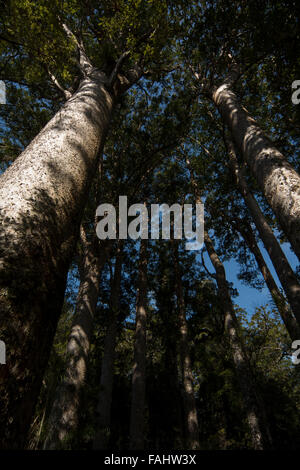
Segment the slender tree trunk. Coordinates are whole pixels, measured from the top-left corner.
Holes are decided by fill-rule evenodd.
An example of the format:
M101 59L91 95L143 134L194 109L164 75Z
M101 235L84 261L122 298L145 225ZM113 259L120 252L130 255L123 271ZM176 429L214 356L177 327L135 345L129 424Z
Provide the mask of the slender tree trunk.
M147 240L141 239L140 245L139 273L136 312L136 323L133 372L132 381L132 396L131 409L130 432L130 445L131 449L140 450L144 450L145 428L145 395L146 373L146 331L147 309Z
M205 245L212 263L216 271L216 279L220 298L222 302L225 322L225 331L227 332L233 356L234 363L240 388L243 395L244 405L246 413L253 446L254 450L262 450L264 447L263 437L258 418L258 408L255 388L252 382L251 372L248 366L248 362L243 351L238 333L238 321L235 315L233 306L228 288L224 266L216 253L212 242L207 232L205 230Z
M174 338L174 334L170 334L166 341L165 347L164 362L165 377L164 384L165 389L171 391L170 396L166 405L168 409L167 420L167 426L165 422L162 425L164 430L161 436L159 446L168 448L183 449L184 447L184 422L182 404L181 405L182 398L179 384L180 384L177 349L178 343L178 338ZM171 329L174 323L168 322Z
M68 269L78 231L83 208L86 202L89 186L96 168L99 147L103 146L113 107L113 99L104 87L102 73L96 71L82 81L78 90L49 122L25 150L0 178L0 215L1 221L0 250L0 338L6 342L7 351L6 378L0 381L1 412L0 427L3 431L0 439L2 448L22 448L29 427L53 340L63 301Z
M232 134L235 144L246 160L251 170L268 202L275 214L283 230L290 242L300 261L300 176L292 167L264 134L253 118L249 115L247 111L240 103L237 96L232 90L232 80L234 77L229 77L220 87L214 87L211 91L211 97L220 112L223 119L228 126Z
M194 391L192 369L190 355L190 349L188 337L188 328L186 319L185 306L178 255L178 244L176 244L176 248L174 250L174 268L176 279L176 286L177 302L179 318L179 327L180 331L179 344L181 368L181 374L183 382L183 393L184 415L186 441L187 449L195 450L200 448L199 441L199 430L197 412Z
M81 391L85 381L87 367L87 363L93 329L93 322L98 299L101 272L104 266L108 253L108 244L99 251L98 241L95 235L90 242L88 240L83 226L81 226L81 244L82 248L81 277L73 323L67 345L67 355L65 375L62 383L58 387L49 418L48 431L47 437L44 444L44 449L51 450L59 448L63 448L67 438L71 438L77 427Z
M243 404L247 419L252 443L254 450L262 450L266 444L271 444L271 438L266 420L264 411L260 405L252 375L246 355L243 349L242 339L238 335L239 324L235 314L227 282L225 270L224 266L215 250L214 245L206 229L204 229L204 242L212 264L215 270L218 290L224 314L224 320L225 330L228 336L237 378L243 397ZM189 161L186 159L191 176L191 181L196 197L196 202L201 204L201 199L198 190L197 184L193 176ZM264 421L265 435L262 432L259 418Z
M236 228L240 233L244 239L248 247L253 254L272 297L277 307L279 313L292 340L300 339L300 329L296 320L291 312L285 299L278 287L266 263L260 250L251 227L245 220L237 220Z
M294 315L300 327L300 285L296 276L282 250L279 243L273 233L273 232L255 199L248 187L247 183L239 166L238 162L232 142L228 140L228 151L232 169L238 188L253 218L255 224L266 249L269 255L285 293Z
M104 344L104 350L102 362L100 384L100 388L96 416L96 432L93 446L95 450L102 450L107 448L110 435L111 417L111 410L113 383L115 351L119 310L120 306L120 293L121 285L122 263L122 249L123 245L119 243L115 264L114 275L111 289L110 314L109 323Z
M162 323L161 339L163 355L161 371L157 371L160 381L155 385L155 389L161 390L162 395L164 402L160 403L155 400L155 411L156 419L154 425L157 437L156 444L156 449L167 448L180 449L184 449L184 430L183 407L178 364L178 342L179 338L178 323L176 313L176 306L172 297L174 289L170 282L169 262L166 258L165 250L159 249L159 266L160 276L158 280L158 289L156 293L156 301ZM153 375L158 375L153 371L156 367L155 353L152 360ZM150 425L154 418L150 412L150 414ZM154 405L150 397L149 405Z
M218 435L219 447L220 450L226 450L227 448L227 442L226 427L227 429L226 422L226 417L224 408L224 404L223 402L223 407L219 410L218 417L218 422L219 420L217 435Z

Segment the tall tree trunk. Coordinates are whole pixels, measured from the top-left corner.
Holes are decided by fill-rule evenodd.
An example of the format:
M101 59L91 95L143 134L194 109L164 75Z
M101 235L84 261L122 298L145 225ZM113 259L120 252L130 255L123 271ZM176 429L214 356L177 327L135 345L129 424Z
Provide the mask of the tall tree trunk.
M283 230L290 242L300 261L300 176L292 167L264 134L253 118L248 113L246 109L241 105L237 96L231 89L237 74L233 71L228 77L222 85L218 87L213 87L210 94L213 101L218 108L224 121L228 126L232 134L235 144L246 160L251 170L268 202L275 214Z
M241 340L238 334L239 325L236 317L228 288L225 271L224 267L215 250L211 239L205 230L205 245L212 263L215 269L219 295L222 302L225 322L225 331L227 332L232 352L237 377L243 397L245 410L247 417L253 448L256 450L262 450L264 447L264 441L258 417L259 413L255 387L253 383L247 359L241 345Z
M253 254L272 297L277 307L279 313L292 340L300 339L300 329L296 320L291 312L285 299L278 287L265 261L257 243L256 239L250 224L244 220L238 220L237 218L236 228L240 233L244 239L248 247Z
M65 375L62 383L58 387L49 418L48 433L44 445L44 449L50 450L59 448L63 448L67 438L72 436L76 430L78 421L78 412L79 408L81 391L85 381L88 357L93 330L93 322L99 294L100 278L108 253L108 244L104 242L101 250L99 252L99 241L95 236L89 242L84 229L81 225L81 239L82 255L80 272L81 278L77 299L75 312L70 335L67 344L67 354Z
M227 430L225 409L225 404L223 398L222 399L222 407L219 411L218 416L218 429L217 433L219 445L219 450L226 450L228 445L227 442L227 436L226 432Z
M160 448L163 447L178 449L184 448L184 425L181 390L179 384L180 384L177 349L178 345L178 339L172 332L166 339L164 359L164 388L171 391L170 395L167 400L166 406L168 411L164 413L164 423L159 424L163 429L159 443ZM168 321L170 329L175 326L177 322L175 324Z
M215 250L214 245L206 229L204 229L204 242L212 264L215 270L218 290L223 309L225 330L228 336L237 378L243 397L243 404L247 419L253 448L256 450L262 450L266 444L271 444L271 437L266 420L264 411L257 396L256 386L255 386L252 375L246 355L243 349L243 342L238 333L239 328L239 324L235 314L227 282L225 270L224 266ZM196 203L201 203L201 200L196 182L193 176L193 173L188 160L186 160L190 172L192 184L196 198ZM264 436L261 428L259 419L264 422Z
M239 166L234 147L232 142L228 139L228 151L232 170L239 190L250 212L260 236L269 255L285 293L294 315L300 327L300 285L298 280L280 246L280 245L260 208L248 187L247 183Z
M104 344L104 350L101 369L100 388L96 416L96 432L93 445L95 450L102 450L107 448L110 434L111 418L111 408L113 384L114 368L115 351L120 301L121 278L122 272L122 266L123 244L119 241L116 257L113 281L111 288L110 313L109 322Z
M177 303L179 318L179 328L180 332L179 341L179 345L181 369L181 374L183 382L183 394L184 418L186 441L187 449L195 450L200 448L199 441L199 429L196 405L194 393L193 378L190 354L190 349L188 337L188 328L186 319L185 306L179 262L178 247L177 242L174 251L174 268L176 280L176 287Z
M139 272L136 311L136 323L133 372L132 381L132 397L131 408L130 431L130 445L131 449L140 450L144 450L145 416L145 395L146 373L146 331L147 309L147 240L141 239L140 244Z
M1 412L0 419L0 428L4 430L1 434L0 443L1 448L22 448L32 417L50 351L63 301L68 269L78 231L83 208L87 198L88 191L96 166L99 147L103 146L113 108L113 97L104 87L102 73L95 71L82 81L78 90L49 122L25 150L0 178L0 216L2 228L0 238L0 338L5 341L7 349L6 379L0 381Z

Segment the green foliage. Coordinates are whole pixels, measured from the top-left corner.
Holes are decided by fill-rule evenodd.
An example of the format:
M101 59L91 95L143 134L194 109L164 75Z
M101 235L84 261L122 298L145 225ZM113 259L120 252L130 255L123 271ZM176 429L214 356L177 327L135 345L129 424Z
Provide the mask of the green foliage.
M124 75L137 65L142 69L141 79L123 96L119 96L100 164L102 172L94 180L82 221L88 229L88 239L94 236L95 207L102 202L117 204L119 195L127 194L130 202L194 203L195 199L185 161L186 156L190 160L198 188L205 202L207 231L212 235L222 262L236 260L240 266L239 280L253 288L258 303L263 282L253 257L232 222L237 220L252 223L251 216L238 192L228 167L222 125L218 113L205 93L205 86L221 83L229 70L229 52L241 66L242 74L235 87L243 103L293 164L298 168L299 108L291 104L291 82L300 78L300 65L296 46L299 41L299 7L295 2L227 1L109 0L101 1L11 0L3 7L0 22L0 78L6 81L8 104L1 107L0 152L0 171L6 169L65 102L62 89L76 91L83 74L78 68L78 51L75 42L65 32L63 24L67 25L84 48L93 66L110 76L123 53L129 53L117 72ZM228 340L224 334L224 311L215 280L204 268L198 253L186 252L181 242L179 254L191 352L191 359L202 449L251 449L251 441L242 409L243 399L237 381ZM178 344L179 338L178 313L171 242L149 243L146 397L146 447L153 449L182 449L184 440L182 380L179 364ZM236 306L236 313L242 324L239 333L243 340L255 382L264 404L275 448L296 449L299 445L299 370L291 364L290 341L275 308L259 306L253 315ZM125 248L114 377L110 447L120 450L128 449L138 255L136 243L127 242ZM96 431L95 417L105 337L108 325L111 290L112 260L115 256L115 246L103 272L86 382L82 395L78 433L67 438L66 447L76 449L90 449ZM47 422L55 389L64 374L66 344L76 300L78 252L70 269L69 287L31 431L29 448L41 448L46 435ZM245 177L271 226L280 230L274 216L246 168ZM238 294L237 285L229 285L232 298ZM61 86L54 85L52 73ZM279 232L280 241L285 241L284 234ZM195 80L195 71L202 80Z

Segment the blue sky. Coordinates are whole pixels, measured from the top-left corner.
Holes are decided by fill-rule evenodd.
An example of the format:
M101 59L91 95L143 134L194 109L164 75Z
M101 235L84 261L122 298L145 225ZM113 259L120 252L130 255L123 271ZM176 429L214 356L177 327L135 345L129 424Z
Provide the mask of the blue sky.
M271 298L268 288L264 287L260 290L250 287L241 282L237 277L239 270L239 266L237 262L233 260L224 263L226 270L227 279L234 284L234 287L238 290L239 296L234 298L234 302L247 311L251 316L254 312L255 308L268 303L270 304ZM294 253L292 252L288 243L281 244L281 246L291 266L294 270L298 264L298 260ZM268 255L261 242L259 244L260 249L269 268L278 286L282 288ZM213 273L214 270L206 252L204 256L206 267Z

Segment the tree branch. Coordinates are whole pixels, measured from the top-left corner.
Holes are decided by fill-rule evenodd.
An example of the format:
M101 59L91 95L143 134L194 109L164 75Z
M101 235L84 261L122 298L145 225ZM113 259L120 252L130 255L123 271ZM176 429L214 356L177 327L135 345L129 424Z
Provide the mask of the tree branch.
M130 53L130 51L126 51L121 55L117 61L115 66L109 78L108 85L109 88L112 89L117 77L119 71L123 63Z
M86 76L93 68L92 64L86 53L84 46L82 41L79 41L75 35L65 23L63 23L62 26L67 35L73 42L77 47L79 54L79 60L78 65L84 76Z
M45 66L45 70L46 69L49 76L51 80L54 84L64 95L66 99L67 100L71 98L72 97L72 93L66 89L63 88L60 84L55 76L50 70L48 66Z
M202 264L204 268L207 273L211 278L216 279L216 275L211 273L210 272L206 266L205 263L204 259L203 250L201 250L201 258Z

